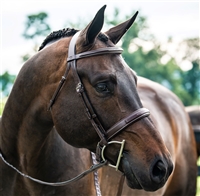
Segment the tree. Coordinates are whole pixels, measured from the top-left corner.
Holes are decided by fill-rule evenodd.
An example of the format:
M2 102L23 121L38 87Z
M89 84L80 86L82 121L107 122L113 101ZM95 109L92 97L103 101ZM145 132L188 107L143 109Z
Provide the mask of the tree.
M39 12L41 13L29 15L27 16L27 20L25 24L25 29L23 34L22 34L25 39L30 40L34 40L35 44L34 43L33 52L31 53L35 53L38 49L38 45L39 45L37 40L40 38L43 38L47 36L51 31L51 29L48 23L47 24L48 14L44 12ZM22 61L24 62L30 58L32 54L28 53L23 56L22 57Z
M1 90L4 96L8 96L8 95L13 84L16 77L15 75L10 75L7 71L2 75L0 75L0 78Z
M182 100L185 105L199 104L200 84L199 80L200 76L199 67L199 58L198 54L199 48L198 39L192 39L184 40L180 48L184 48L185 56L183 56L183 60L187 60L192 63L192 68L186 72L182 70L177 62L175 57L168 53L168 51L162 49L162 44L158 42L154 36L149 30L146 18L138 14L136 21L132 27L127 32L120 42L121 45L124 50L123 55L124 59L131 68L136 71L138 75L152 80L161 84L165 86L171 90ZM51 29L47 22L48 14L44 12L40 12L40 13L27 16L27 20L25 28L23 35L25 39L36 40L49 34ZM119 10L117 7L114 11L113 18L105 17L105 25L106 29L107 29L122 22L131 17L130 15L123 18L119 17ZM82 29L86 26L86 22L82 20L78 20L74 23L67 21L65 26L78 29ZM30 53L28 53L22 57L24 61L31 57ZM38 44L35 40L34 52L38 49ZM164 62L162 61L166 56L168 60ZM173 41L170 37L169 43ZM196 56L193 54L197 54Z
M186 46L185 50L185 55L182 60L188 59L192 63L193 67L190 71L183 71L177 62L175 57L170 55L167 50L162 50L162 44L157 42L156 38L150 33L148 27L146 18L142 16L138 16L133 26L125 35L122 39L122 48L124 49L123 56L128 65L139 75L159 83L170 89L172 91L180 98L185 105L199 104L200 83L199 80L200 76L199 67L199 59L198 55L194 58L194 53L198 54L199 48L198 41L197 39L190 39L183 42ZM115 25L120 22L119 17L119 10L115 9L113 20L106 20L108 26ZM168 57L167 61L163 63L162 61L163 57ZM127 16L121 21L124 21L132 16ZM172 39L169 39L169 42L172 42Z
M29 15L27 16L27 20L25 25L25 29L23 35L25 39L34 39L39 36L46 36L51 30L51 29L47 22L48 14L44 12L39 12L41 13Z
M194 100L193 101L192 104L196 104L200 105L200 75L199 56L199 39L197 38L193 38L191 39L187 39L182 42L180 46L182 49L183 47L185 48L184 52L183 59L188 61L191 62L192 67L190 70L183 72L182 76L183 80L183 87L188 93L190 97L191 98L186 100L185 101L185 105L190 105L190 99Z
M23 37L28 40L34 40L33 52L31 53L35 53L38 49L38 44L37 39L42 37L44 39L45 36L47 36L47 34L51 32L51 29L48 23L47 24L48 14L44 12L39 12L41 13L29 15L27 16L27 20L25 24L25 31L24 29ZM7 71L0 76L1 91L2 91L4 96L8 96L9 93L16 77L15 75L10 75ZM27 60L31 57L32 54L28 53L21 57L23 62Z

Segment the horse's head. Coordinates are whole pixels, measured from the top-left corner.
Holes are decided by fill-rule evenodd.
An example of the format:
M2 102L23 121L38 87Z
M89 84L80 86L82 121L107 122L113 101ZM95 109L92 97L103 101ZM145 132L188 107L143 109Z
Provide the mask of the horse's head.
M52 100L51 111L54 124L58 132L66 142L76 147L86 148L95 152L97 144L100 142L100 147L107 146L104 149L104 155L107 160L112 163L116 163L118 157L120 146L116 143L107 145L111 141L120 141L125 140L125 145L122 154L123 156L119 165L119 170L123 172L126 176L128 185L132 188L141 189L152 191L156 190L164 185L172 171L173 165L168 151L158 131L148 116L148 110L142 108L141 102L137 92L137 76L128 66L120 55L121 50L114 46L130 27L136 18L137 13L129 20L114 27L104 33L100 32L103 25L105 6L102 7L88 26L78 34L73 37L70 43L67 69L63 83L57 94ZM69 44L70 39L64 41ZM66 60L61 66L65 66Z

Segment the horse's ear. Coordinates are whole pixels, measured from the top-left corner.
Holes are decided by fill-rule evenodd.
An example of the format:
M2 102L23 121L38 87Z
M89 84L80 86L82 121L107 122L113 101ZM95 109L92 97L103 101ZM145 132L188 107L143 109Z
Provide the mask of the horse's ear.
M104 10L105 12L106 5L104 5L96 14L94 18L87 26L84 30L83 29L80 36L84 37L84 46L90 45L93 44L94 41L97 36L100 32L103 26L104 20Z
M107 34L111 41L115 44L117 44L117 43L126 32L131 26L135 20L138 14L138 10L134 15L133 17L126 21L110 29L106 32L104 33Z

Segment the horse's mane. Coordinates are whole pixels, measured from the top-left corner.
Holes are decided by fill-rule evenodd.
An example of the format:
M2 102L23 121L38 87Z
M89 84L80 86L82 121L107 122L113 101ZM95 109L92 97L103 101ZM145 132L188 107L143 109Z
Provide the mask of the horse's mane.
M56 31L54 31L47 36L39 48L38 52L39 51L42 50L47 44L53 41L55 41L61 38L73 36L75 33L79 31L79 30L74 29L72 28L73 29L68 28L64 28L64 29ZM107 42L108 41L108 37L105 34L101 33L98 35L98 39L104 42Z
M47 36L39 48L39 51L43 49L48 43L59 39L65 37L73 36L76 32L77 32L79 31L75 29L65 28L64 29L56 31L54 31Z

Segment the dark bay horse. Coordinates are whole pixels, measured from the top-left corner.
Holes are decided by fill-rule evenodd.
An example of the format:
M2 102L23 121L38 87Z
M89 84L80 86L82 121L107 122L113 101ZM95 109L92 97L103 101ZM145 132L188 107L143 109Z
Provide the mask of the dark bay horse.
M158 105L153 106L141 101L137 91L137 77L120 56L121 50L115 46L136 19L137 13L130 19L110 29L104 33L100 32L103 25L105 5L99 10L94 18L82 32L71 29L65 29L49 36L40 47L40 51L26 62L19 73L4 109L0 123L0 150L2 158L0 160L0 194L4 196L19 195L95 195L93 183L93 175L90 174L77 182L62 187L43 185L35 182L19 174L13 167L19 171L40 180L50 182L59 182L73 178L77 174L87 169L91 164L90 152L81 148L85 148L96 153L98 160L102 161L103 157L113 164L119 163L118 169L125 174L127 185L133 189L143 189L147 191L156 191L170 181L172 185L175 178L169 178L173 170L173 165L184 164L187 172L187 161L184 163L184 157L179 156L179 141L175 136L179 129L164 136L161 131L167 124L163 126L153 123L154 118L159 118L162 113L171 109L174 105L168 108L164 104L161 114L155 112ZM193 167L193 152L191 148L186 151L191 154L191 177L195 172ZM153 111L152 120L147 109L143 108L143 104ZM166 118L171 122L171 113L166 113ZM187 125L183 132L182 137L184 138L187 131ZM122 159L119 152L122 148ZM111 140L115 144L109 144ZM152 98L150 93L148 99ZM188 177L186 172L184 177ZM183 170L174 170L178 172Z
M146 195L148 196L153 195L180 196L180 195L184 196L189 195L187 196L195 195L196 189L196 185L197 173L195 141L193 132L188 114L186 113L183 105L177 97L171 92L164 87L156 83L142 77L138 77L138 81L137 88L142 104L146 107L150 109L151 113L151 118L155 125L158 129L165 143L171 154L174 165L175 165L174 170L164 187L155 192L146 192L143 190L136 190L130 189L125 183L123 187L122 195L136 195L140 196ZM114 185L119 184L121 174L116 172L108 167L104 167L101 172L101 184L102 194L105 196L116 195L118 189L113 189ZM190 108L190 116L193 114L196 118L193 118L193 121L199 121L199 115L194 115L198 113L199 114L199 110L195 110ZM189 108L186 110L189 111Z

